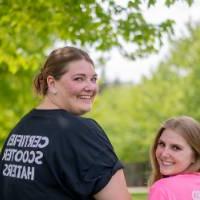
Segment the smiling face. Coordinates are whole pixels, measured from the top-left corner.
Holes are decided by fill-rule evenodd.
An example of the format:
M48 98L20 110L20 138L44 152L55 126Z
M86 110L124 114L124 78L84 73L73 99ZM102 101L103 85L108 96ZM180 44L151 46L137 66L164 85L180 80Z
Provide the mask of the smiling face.
M83 59L81 60L71 62L67 67L66 66L67 72L63 74L59 80L55 80L54 78L50 77L48 81L49 83L49 89L50 91L54 91L54 93L56 93L52 99L51 97L51 101L59 108L67 110L67 111L77 115L81 115L91 110L93 102L97 92L98 88L96 81L97 81L97 75L95 72L93 65L89 62Z
M195 160L195 158L194 153L192 149L182 136L175 131L170 129L165 129L162 133L158 141L155 154L156 154L156 158L159 166L160 172L162 175L166 176L179 174L185 172L186 172L189 167Z

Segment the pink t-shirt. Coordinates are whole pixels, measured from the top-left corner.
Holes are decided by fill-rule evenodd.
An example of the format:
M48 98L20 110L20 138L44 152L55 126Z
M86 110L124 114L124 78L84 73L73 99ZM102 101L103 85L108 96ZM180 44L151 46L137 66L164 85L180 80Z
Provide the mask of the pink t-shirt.
M155 182L150 188L149 193L148 200L200 200L200 173L195 173L191 174L185 174L173 176L161 179Z

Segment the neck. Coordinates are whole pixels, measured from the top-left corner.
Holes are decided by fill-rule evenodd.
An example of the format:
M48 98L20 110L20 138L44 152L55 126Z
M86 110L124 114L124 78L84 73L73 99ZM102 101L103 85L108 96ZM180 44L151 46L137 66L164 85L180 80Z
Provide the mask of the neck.
M36 108L39 109L62 109L52 101L51 100L48 96L45 96L43 100L41 102Z

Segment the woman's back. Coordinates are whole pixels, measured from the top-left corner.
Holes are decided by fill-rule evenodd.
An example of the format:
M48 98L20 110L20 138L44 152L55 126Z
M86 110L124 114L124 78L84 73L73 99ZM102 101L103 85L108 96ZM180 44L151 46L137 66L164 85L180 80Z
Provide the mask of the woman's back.
M81 199L93 199L93 194L99 191L109 180L110 174L114 165L116 165L114 172L122 167L113 151L112 146L101 128L92 120L75 116L61 109L53 110L38 110L34 109L20 121L12 131L6 142L2 152L2 159L0 169L1 173L0 182L0 199L3 200L41 200L45 199L52 200ZM110 166L110 170L105 169Z

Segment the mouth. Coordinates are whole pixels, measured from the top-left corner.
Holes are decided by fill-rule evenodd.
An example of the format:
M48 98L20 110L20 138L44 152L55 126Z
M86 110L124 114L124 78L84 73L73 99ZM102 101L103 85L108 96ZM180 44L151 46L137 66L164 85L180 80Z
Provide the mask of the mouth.
M79 96L79 99L85 103L90 103L88 104L92 103L93 99L94 99L94 95L83 95Z
M78 97L81 99L91 100L92 99L92 95L83 95Z
M160 166L163 167L169 167L174 165L174 162L170 161L166 161L160 160L159 163Z

